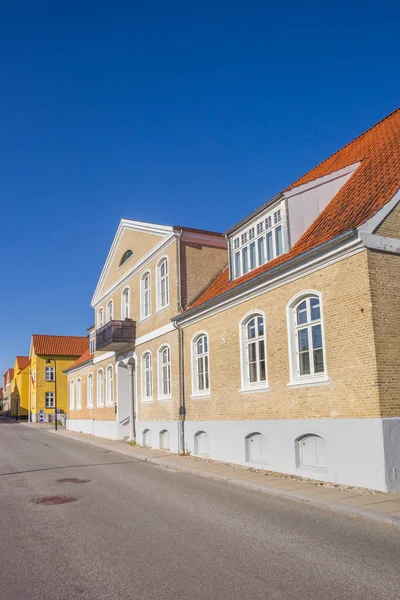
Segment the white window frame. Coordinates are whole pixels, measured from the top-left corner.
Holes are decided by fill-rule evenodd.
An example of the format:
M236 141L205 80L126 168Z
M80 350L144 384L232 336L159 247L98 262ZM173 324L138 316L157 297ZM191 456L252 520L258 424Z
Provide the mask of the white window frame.
M288 340L289 364L289 369L290 381L287 387L306 387L316 385L326 385L330 383L327 366L327 356L325 338L324 316L323 309L322 295L319 291L313 290L304 290L293 297L286 306L287 316ZM296 309L301 302L312 297L317 297L319 300L320 314L320 318L313 323L321 325L322 344L324 363L324 372L318 373L314 373L312 368L311 373L306 375L300 375L300 371L298 347L297 330L307 327L311 328L313 322L309 321L304 325L297 326L296 319ZM310 343L310 356L312 361L312 346Z
M55 408L55 401L54 392L48 391L49 392L45 392L45 408L49 409L50 408ZM49 399L51 396L51 400L49 404Z
M104 407L104 372L103 368L100 368L97 372L97 382L96 389L97 407ZM102 381L100 386L100 384L100 373L102 376Z
M168 400L172 398L172 390L171 367L171 349L169 344L163 344L158 350L157 354L158 372L158 400ZM168 373L169 391L166 393L164 393L163 388L163 371L165 367ZM166 364L162 362L164 351L168 351L168 360Z
M95 332L93 331L92 330L89 334L89 352L90 354L94 354L95 350Z
M151 273L147 269L142 275L140 281L140 305L141 321L151 317ZM145 282L148 277L148 288L145 288ZM144 311L146 306L148 306L148 312ZM148 293L148 303L146 299Z
M76 383L76 410L81 410L82 408L82 381L80 377L78 377Z
M244 393L259 392L269 391L268 376L267 342L266 341L266 322L265 313L259 309L255 309L245 314L239 324L240 358L241 387L240 392ZM263 326L264 332L263 336L257 336L253 341L258 342L263 341L264 345L265 367L265 381L260 380L260 378L255 382L250 382L248 356L248 345L253 342L247 339L247 324L254 318L259 318L260 316L263 320ZM256 348L257 362L257 371L259 375L259 347L258 343Z
M203 398L211 396L210 357L210 347L209 336L206 331L199 331L191 338L191 361L192 369L191 367L192 381L192 398ZM208 371L208 386L203 390L199 390L198 379L198 359L202 357L205 364L205 357L207 357ZM204 352L199 356L197 352L197 343L201 337L205 336L207 340L207 352Z
M114 380L114 369L112 364L108 364L106 368L106 400L105 404L109 407L114 405L114 395L115 391ZM111 377L110 379L109 373L111 373Z
M93 383L93 374L89 373L87 377L87 408L93 408L93 392L94 388Z
M71 379L69 385L69 406L70 410L74 410L75 408L75 383L73 379Z
M246 224L246 228L241 230L230 238L230 245L232 278L236 279L254 270L260 266L287 252L288 248L284 205L282 203L276 206L257 220L250 224ZM277 235L276 231L281 227L281 238L282 250L278 255L277 250ZM267 234L272 233L272 256L268 259L268 253ZM254 243L255 252L255 265L251 265L252 250L251 246ZM245 271L245 263L247 263L247 268ZM258 233L257 231L260 226L262 226ZM260 253L260 246L263 251Z
M45 381L48 382L54 382L55 380L55 371L54 366L46 366L45 369ZM51 377L48 377L48 373L51 374Z
M156 275L156 285L157 289L156 300L156 311L158 312L165 309L169 306L170 302L169 283L169 261L168 256L164 256L157 262ZM162 301L162 289L163 281L165 284L165 295L166 297L164 303ZM164 263L166 266L166 272L161 276L161 270Z
M141 358L141 402L153 402L153 359L152 354L150 350L143 351ZM147 389L146 391L147 381L147 375L148 371L150 374L150 380L151 394L147 396ZM147 367L145 363L148 356L150 359L150 367Z
M103 327L104 325L104 310L102 307L98 310L97 319L97 328L99 329Z
M123 290L121 294L121 319L123 320L127 318L129 319L130 317L130 287L126 286Z
M107 303L106 310L106 323L108 323L113 320L114 316L114 304L113 300L111 300Z

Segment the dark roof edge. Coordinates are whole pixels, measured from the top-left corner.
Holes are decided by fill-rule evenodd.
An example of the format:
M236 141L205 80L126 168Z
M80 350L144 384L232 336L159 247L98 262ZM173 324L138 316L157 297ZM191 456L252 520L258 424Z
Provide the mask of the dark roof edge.
M271 204L278 200L284 198L284 192L279 192L260 206L254 210L240 221L225 231L225 236L230 235L234 231L244 225L255 217L266 208Z

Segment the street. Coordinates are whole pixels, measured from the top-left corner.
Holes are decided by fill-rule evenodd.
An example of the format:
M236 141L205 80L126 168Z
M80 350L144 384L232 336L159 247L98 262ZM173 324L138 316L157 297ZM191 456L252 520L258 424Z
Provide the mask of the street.
M329 600L397 600L400 596L400 531L356 520L310 507L149 464L55 435L48 431L0 420L0 600L98 599L167 600L241 600L248 597L254 600L318 599ZM58 495L77 497L77 501L56 505L39 505L34 500ZM67 477L91 480L85 483L57 482Z

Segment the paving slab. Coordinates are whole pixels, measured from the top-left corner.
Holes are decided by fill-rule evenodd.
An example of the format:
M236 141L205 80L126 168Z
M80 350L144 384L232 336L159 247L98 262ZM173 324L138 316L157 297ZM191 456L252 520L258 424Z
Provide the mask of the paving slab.
M362 495L351 497L345 498L340 500L340 503L355 506L364 506L388 501L387 494L378 495L372 494L370 495Z
M370 510L378 512L387 514L389 513L393 513L394 511L398 512L400 509L400 503L393 501L389 501L385 502L381 502L376 504L374 504L368 506L368 510Z

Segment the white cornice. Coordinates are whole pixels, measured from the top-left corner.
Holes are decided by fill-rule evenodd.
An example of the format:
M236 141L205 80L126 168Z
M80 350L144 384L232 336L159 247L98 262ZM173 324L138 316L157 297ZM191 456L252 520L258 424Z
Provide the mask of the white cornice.
M370 249L388 253L392 253L398 255L400 254L400 239L393 238L362 232L359 233L360 237L367 248Z
M173 323L171 322L167 324L142 336L141 336L136 339L135 346L138 346L142 344L147 343L152 340L168 333L176 329Z
M357 169L361 162L357 162L324 176L318 178L306 183L292 188L284 192L284 197L289 198L291 197L327 183L336 179L352 173Z
M109 352L107 352L99 356L95 356L93 359L93 364L96 364L105 360L112 358L115 354L114 350Z

